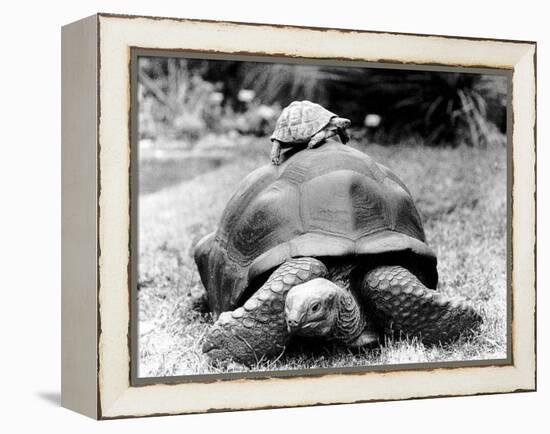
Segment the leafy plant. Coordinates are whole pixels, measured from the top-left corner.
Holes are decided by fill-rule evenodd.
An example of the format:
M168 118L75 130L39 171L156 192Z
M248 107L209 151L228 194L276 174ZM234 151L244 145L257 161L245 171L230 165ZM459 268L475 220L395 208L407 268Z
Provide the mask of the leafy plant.
M478 74L387 69L292 65L288 64L256 64L248 69L243 82L256 90L260 98L267 103L280 102L283 106L296 99L308 99L320 103L340 115L351 119L355 127L362 128L366 116L373 113L381 116L382 122L376 134L377 141L393 143L414 137L427 144L459 144L464 142L474 146L479 146L503 138L497 131L504 132L506 127L506 114L507 82L505 77Z
M323 70L315 66L302 65L282 64L257 63L253 67L248 69L243 81L243 86L253 88L262 101L267 104L279 103L284 107L294 100L304 99L316 101L322 104L327 104L327 89L321 84L331 78Z
M506 108L508 89L507 77L481 74L353 67L341 67L214 60L160 58L141 58L139 72L141 138L165 137L195 141L207 132L222 133L232 130L244 134L268 135L273 120L258 117L266 108L276 112L294 100L308 99L320 103L332 111L352 120L352 127L359 130L358 138L365 133L371 140L381 143L395 143L405 140L434 145L446 144L457 145L464 143L474 146L481 146L495 142L504 142L502 133L506 131ZM375 114L381 121L378 127L364 125L366 116ZM245 93L252 96L252 100L240 98Z
M436 72L420 72L404 74L400 71L389 73L374 73L369 77L370 89L367 96L378 102L377 110L383 114L384 132L388 139L395 141L401 140L406 136L418 135L429 144L437 144L442 143L459 144L463 142L475 146L483 145L496 138L496 127L487 117L488 97L478 85L482 76L475 74ZM381 101L385 106L381 107Z
M219 105L212 96L216 93L216 85L204 80L201 75L189 67L187 60L170 58L141 58L139 65L139 94L140 114L145 124L150 119L158 125L155 134L175 138L197 139L206 127L205 119L215 111L219 111Z

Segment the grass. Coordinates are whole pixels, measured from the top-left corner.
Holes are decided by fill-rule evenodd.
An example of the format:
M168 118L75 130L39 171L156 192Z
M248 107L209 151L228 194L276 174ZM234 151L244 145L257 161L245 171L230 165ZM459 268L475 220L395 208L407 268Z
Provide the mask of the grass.
M212 317L205 309L203 288L192 258L193 247L201 237L215 229L221 212L240 180L252 170L268 161L269 146L266 140L254 139L234 148L232 157L216 168L191 179L183 177L172 185L149 189L152 193L142 195L139 204L140 268L138 300L139 322L139 375L145 377L217 373L230 371L294 369L446 361L506 358L506 154L504 146L436 148L402 144L390 147L352 143L395 171L410 189L423 219L428 242L438 255L440 279L438 291L470 299L483 315L483 324L474 337L462 338L451 345L427 347L414 340L390 341L378 349L354 351L333 344L293 346L276 362L266 361L250 368L235 365L213 366L201 351L202 338L212 324ZM185 172L190 159L174 159L172 170Z

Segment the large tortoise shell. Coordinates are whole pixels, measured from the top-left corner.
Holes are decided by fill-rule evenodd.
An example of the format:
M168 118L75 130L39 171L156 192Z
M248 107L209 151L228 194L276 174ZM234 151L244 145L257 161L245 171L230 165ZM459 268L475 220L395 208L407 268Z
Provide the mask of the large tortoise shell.
M260 279L289 258L309 256L318 257L333 257L365 255L365 263L373 263L384 256L384 261L396 261L416 272L427 287L434 288L437 284L436 255L426 244L421 220L408 190L399 178L387 168L375 162L367 155L353 148L334 142L328 142L318 148L295 155L280 166L267 165L256 170L245 178L227 204L217 231L205 237L196 247L195 258L202 281L207 291L210 308L215 313L231 310L243 303Z
M329 121L338 115L331 112L320 105L309 101L294 101L283 110L277 122L273 133L270 139L285 143L307 143L311 138L315 134L328 125Z

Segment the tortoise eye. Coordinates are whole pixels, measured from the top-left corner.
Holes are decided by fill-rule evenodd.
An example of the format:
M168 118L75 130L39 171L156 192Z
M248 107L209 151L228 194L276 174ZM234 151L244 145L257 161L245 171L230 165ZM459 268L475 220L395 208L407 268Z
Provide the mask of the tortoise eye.
M320 306L320 304L318 303L316 303L312 305L311 310L313 312L317 312L319 310Z

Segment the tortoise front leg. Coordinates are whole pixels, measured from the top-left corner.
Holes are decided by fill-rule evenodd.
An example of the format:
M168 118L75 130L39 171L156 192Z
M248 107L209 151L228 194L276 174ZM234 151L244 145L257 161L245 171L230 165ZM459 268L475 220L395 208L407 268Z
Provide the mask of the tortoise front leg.
M397 266L380 266L367 273L363 281L362 292L370 306L374 308L374 313L382 322L388 332L419 337L425 344L435 344L449 342L457 338L463 333L467 333L478 327L481 322L481 316L470 304L461 300L448 298L441 294L424 286L415 275L403 267Z
M276 165L280 165L282 161L281 151L282 151L280 142L277 140L273 140L272 149L271 147L270 157L272 164Z
M342 143L345 144L350 141L350 136L348 132L345 128L338 128L337 131L337 133Z
M330 137L335 134L329 131L325 130L321 130L312 136L309 141L307 145L307 149L312 149L316 147L325 141L329 137Z
M202 349L211 359L219 361L232 360L250 365L267 358L275 357L283 352L289 338L284 312L284 306L286 295L292 287L318 277L323 277L327 274L327 270L323 263L313 258L304 257L291 260L284 263L272 274L264 285L241 307L231 312L225 312L221 314L206 336Z

